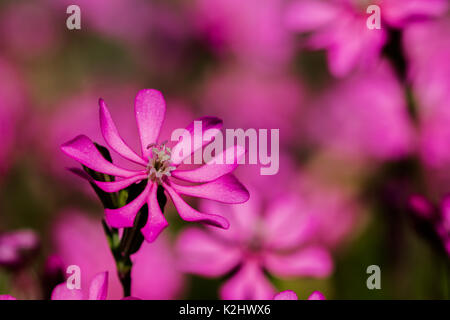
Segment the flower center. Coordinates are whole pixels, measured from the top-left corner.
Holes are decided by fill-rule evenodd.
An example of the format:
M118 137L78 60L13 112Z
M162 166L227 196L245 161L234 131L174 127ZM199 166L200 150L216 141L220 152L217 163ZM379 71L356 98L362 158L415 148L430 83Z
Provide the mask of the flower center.
M146 169L149 179L153 181L160 183L162 178L165 176L171 176L171 171L175 170L175 166L171 166L171 149L165 146L165 142L160 145L152 144L147 147L149 149L151 147L152 153L149 157L149 161Z

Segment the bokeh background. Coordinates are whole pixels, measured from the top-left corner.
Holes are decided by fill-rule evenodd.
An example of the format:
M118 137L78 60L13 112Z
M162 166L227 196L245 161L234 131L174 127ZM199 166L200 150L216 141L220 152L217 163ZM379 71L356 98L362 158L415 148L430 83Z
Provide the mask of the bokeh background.
M276 176L260 177L255 166L242 166L235 175L267 199L281 198L284 193L294 194L304 205L298 209L316 217L319 225L312 241L326 247L333 257L334 269L329 276L318 279L306 277L271 278L278 291L292 289L304 300L313 290L321 290L328 299L449 299L450 287L449 249L445 250L442 245L449 237L450 221L430 230L427 219L419 219L411 209L410 195L420 194L437 206L450 189L450 39L448 34L450 23L447 1L323 1L281 0L0 0L0 234L26 229L34 231L39 240L39 247L29 251L24 262L13 266L0 265L0 294L9 293L24 299L46 299L52 279L61 277L61 267L76 263L81 266L84 284L97 272L108 270L112 278L116 272L101 229L102 207L89 185L65 169L77 165L60 152L59 145L81 133L104 145L98 123L98 98L105 99L124 138L134 147L139 146L133 111L134 96L141 88L155 88L163 93L168 104L163 136L168 137L172 129L184 127L196 117L207 115L221 117L228 128L280 128L280 171ZM176 245L178 236L187 226L169 205L165 214L171 226L154 244L145 244L136 258L133 289L135 295L150 299L217 299L221 284L228 275L211 279L184 273ZM381 6L382 30L367 30L365 7L373 3ZM381 267L382 290L368 290L366 268L373 264ZM81 30L68 30L66 7L75 3L81 7ZM120 297L120 284L113 278L109 297ZM331 5L342 11L333 19Z

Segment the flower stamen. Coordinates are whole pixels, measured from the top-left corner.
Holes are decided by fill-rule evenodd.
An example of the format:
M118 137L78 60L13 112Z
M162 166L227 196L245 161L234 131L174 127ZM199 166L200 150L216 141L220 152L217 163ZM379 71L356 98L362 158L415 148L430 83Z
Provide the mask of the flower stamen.
M164 142L159 146L155 144L151 144L147 147L153 152L149 156L149 161L146 170L147 170L148 178L153 181L158 181L156 182L161 183L161 179L167 176L171 176L171 172L177 168L171 165L171 149L164 144L167 142Z

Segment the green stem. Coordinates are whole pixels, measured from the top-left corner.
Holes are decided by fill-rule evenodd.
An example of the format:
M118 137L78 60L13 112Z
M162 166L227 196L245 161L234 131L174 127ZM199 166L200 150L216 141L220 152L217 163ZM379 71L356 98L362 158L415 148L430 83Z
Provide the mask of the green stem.
M103 219L102 224L112 253L116 263L116 266L119 279L123 288L124 297L127 297L131 295L131 273L133 265L130 256L139 250L144 240L140 230L147 222L148 216L148 208L146 204L138 213L135 219L133 227L129 228L125 228L121 239L120 240L118 229L112 228L109 227ZM158 203L162 212L164 212L164 209L167 199L164 193L162 186L158 186L157 195Z

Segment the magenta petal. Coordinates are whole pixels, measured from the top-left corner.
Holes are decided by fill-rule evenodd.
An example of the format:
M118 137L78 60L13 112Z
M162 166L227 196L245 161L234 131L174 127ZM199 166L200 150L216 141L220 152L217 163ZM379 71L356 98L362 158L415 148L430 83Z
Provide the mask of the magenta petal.
M101 272L95 276L91 282L89 290L89 300L106 300L108 289L108 272Z
M166 106L163 96L159 91L152 89L146 89L139 91L135 99L135 113L136 119L141 141L142 154L146 159L151 153L148 147L151 143L156 143L165 116Z
M78 289L69 289L67 286L67 282L66 284L65 282L58 285L54 288L52 293L51 296L51 300L84 300L84 296L82 290Z
M177 193L174 189L167 184L163 183L164 188L169 194L181 218L186 221L192 221L199 222L215 226L224 229L229 229L229 222L223 217L218 215L212 214L202 213L194 209L187 204Z
M279 293L274 296L273 300L298 300L297 294L293 291L291 290L287 290Z
M0 295L0 301L3 300L17 300L16 298L10 295Z
M319 291L314 291L308 298L308 300L326 300L325 296Z
M231 174L227 174L211 182L205 183L201 185L189 186L183 186L172 183L170 184L176 192L180 194L207 199L218 201L224 203L237 204L245 202L249 199L249 192L235 176Z
M146 161L136 154L123 140L120 136L118 131L113 121L110 113L103 99L100 99L99 103L100 123L101 131L104 138L108 145L115 151L125 158L129 160L142 165L146 166Z
M188 157L197 150L211 142L209 141L203 141L203 137L213 130L220 129L224 123L221 119L214 117L203 117L193 121L186 129L187 131L186 136L183 136L179 142L172 148L172 157L171 159L173 164L176 165L180 164L184 159ZM194 122L201 121L202 128L199 136L194 135L198 132L194 132ZM180 154L182 150L186 149L191 150L191 154ZM197 146L194 142L196 139L202 142Z
M147 178L147 174L140 174L129 178L117 181L109 182L105 182L93 180L91 182L95 183L99 188L106 192L116 192L121 190L129 186L134 183Z
M91 169L105 174L122 177L127 177L134 176L136 172L124 169L117 166L106 160L97 149L93 143L88 137L83 135L76 136L77 137L61 146L61 150L67 155Z
M168 225L168 223L165 218L160 208L157 198L157 193L158 185L154 184L150 192L150 194L147 200L148 208L148 219L146 224L141 230L144 237L148 242L153 242L159 235Z
M233 171L238 166L237 162L245 153L245 149L239 146L234 146L227 149L223 152L212 159L207 163L200 167L192 170L175 170L171 172L172 176L179 179L191 182L207 182L212 181L220 177ZM214 163L218 159L222 159L221 163ZM232 161L225 162L228 158L233 158Z
M312 236L317 229L317 221L311 213L310 209L296 196L286 196L272 202L267 211L264 221L265 239L267 246L273 249L290 249L306 242Z
M275 294L275 290L263 273L260 267L256 262L250 261L244 263L240 270L230 279L224 284L220 290L221 298L225 300L271 300Z
M176 246L176 250L179 256L180 268L185 272L211 277L223 276L237 266L242 256L240 248L225 242L204 230L199 228L188 228L181 233L177 240Z
M124 206L120 208L114 209L105 208L105 217L107 222L111 227L120 228L128 227L132 227L136 216L141 207L143 206L147 199L152 183L148 183L146 187L140 195L135 199L131 202Z
M282 277L297 276L326 277L332 272L333 266L331 257L327 250L321 247L311 247L299 250L290 254L267 253L265 257L265 265L268 270L278 276Z

